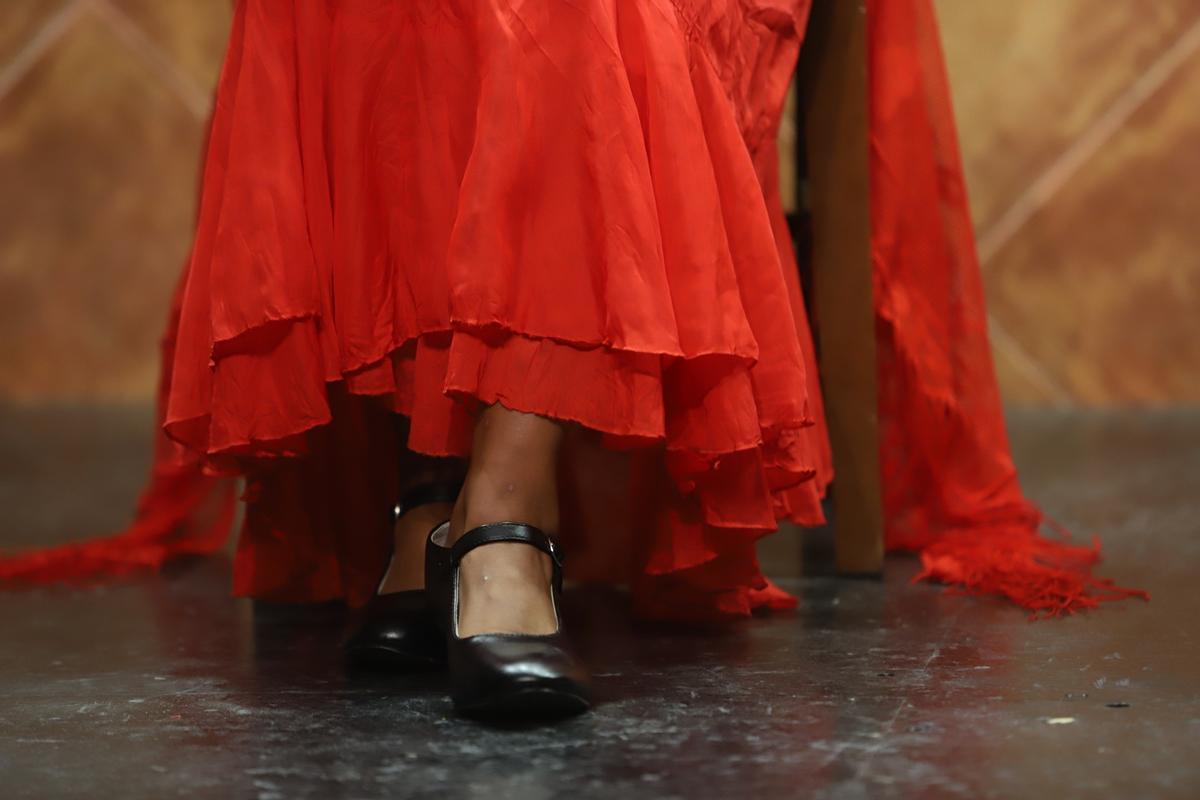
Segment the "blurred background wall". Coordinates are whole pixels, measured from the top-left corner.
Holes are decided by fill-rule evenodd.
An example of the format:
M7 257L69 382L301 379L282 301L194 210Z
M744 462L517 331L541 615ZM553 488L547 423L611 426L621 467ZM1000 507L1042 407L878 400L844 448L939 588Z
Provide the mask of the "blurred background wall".
M990 306L997 365L1006 400L1013 405L1100 406L1193 403L1200 399L1200 0L1109 3L1102 0L937 0ZM230 4L224 0L0 0L0 347L0 400L148 400L152 394L166 301L189 247L203 126L224 47Z

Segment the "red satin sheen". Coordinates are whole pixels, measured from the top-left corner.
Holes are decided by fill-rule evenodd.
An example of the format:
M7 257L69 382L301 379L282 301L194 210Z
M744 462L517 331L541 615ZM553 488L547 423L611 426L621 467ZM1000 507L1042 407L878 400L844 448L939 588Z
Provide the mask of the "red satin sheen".
M569 461L576 476L620 450L622 462L566 497L568 548L607 554L578 564L577 575L630 583L639 613L660 618L712 618L795 604L759 572L754 541L784 519L808 525L822 522L819 500L832 476L813 349L779 197L775 132L807 16L808 0L590 0L569 4L466 0L281 3L239 2L208 146L196 242L168 324L159 401L160 440L154 476L132 529L117 538L0 559L0 578L18 581L78 580L160 564L174 554L218 548L230 524L230 475L246 475L246 514L235 563L235 592L276 600L365 602L388 551L387 511L398 491L394 414L411 418L408 447L431 455L467 454L473 410L490 402L578 423ZM880 354L880 407L888 548L921 551L925 577L1007 597L1037 612L1057 614L1133 593L1089 576L1096 553L1040 537L1040 515L1021 495L1009 453L988 350L983 301L935 24L927 0L879 0L869 5L874 256ZM216 520L199 512L215 500Z

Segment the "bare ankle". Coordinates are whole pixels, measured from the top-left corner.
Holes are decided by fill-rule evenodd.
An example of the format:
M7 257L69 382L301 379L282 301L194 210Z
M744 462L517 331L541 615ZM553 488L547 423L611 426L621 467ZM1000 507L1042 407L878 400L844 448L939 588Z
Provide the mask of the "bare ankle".
M468 473L451 528L451 537L455 538L480 525L495 522L519 522L536 526L549 533L556 532L558 525L557 468L559 446L562 438L562 424L549 419L493 405L484 410L477 421Z
M517 522L535 526L548 533L556 533L558 526L558 511L557 488L552 481L545 485L527 481L520 482L494 476L483 471L470 475L456 507L454 520L461 523L461 527L452 523L451 538L456 539L466 532L481 525L496 522Z

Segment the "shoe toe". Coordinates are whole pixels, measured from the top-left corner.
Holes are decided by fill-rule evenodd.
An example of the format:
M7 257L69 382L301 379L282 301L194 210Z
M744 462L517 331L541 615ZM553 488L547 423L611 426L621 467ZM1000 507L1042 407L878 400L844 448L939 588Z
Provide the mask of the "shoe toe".
M455 649L451 671L455 677L454 700L459 711L480 715L526 716L530 717L565 716L586 711L591 705L590 678L584 668L557 637L486 634L459 640Z
M390 595L380 595L370 607L362 624L345 642L344 650L348 658L357 665L385 668L404 671L415 671L433 669L443 665L445 661L445 641L427 610L412 598L389 599Z

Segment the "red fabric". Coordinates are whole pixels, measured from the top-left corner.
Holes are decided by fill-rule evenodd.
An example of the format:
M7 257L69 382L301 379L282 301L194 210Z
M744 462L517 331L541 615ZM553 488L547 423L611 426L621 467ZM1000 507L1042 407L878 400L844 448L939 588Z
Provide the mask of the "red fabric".
M208 147L196 243L168 332L161 425L176 445L160 447L157 464L187 486L188 492L150 492L135 525L157 549L148 558L119 540L84 544L104 557L82 561L73 549L0 559L0 579L67 579L159 562L173 552L218 546L217 527L200 540L174 538L174 526L229 483L209 475L247 476L246 513L235 563L235 592L278 600L365 602L388 549L388 510L398 487L394 412L410 417L409 448L431 454L467 454L473 409L490 402L578 423L573 471L620 451L623 468L607 471L604 488L586 482L564 534L571 549L627 553L584 568L593 577L630 582L641 614L706 619L795 604L758 571L754 541L782 520L821 523L820 497L833 476L812 344L778 192L775 132L807 17L808 0L585 0L571 4L446 0L285 3L239 2ZM870 5L873 215L888 546L922 551L928 576L1007 596L1037 611L1074 610L1121 592L1088 577L1088 556L1037 537L1038 513L1022 498L1012 468L989 359L983 305L935 28L926 0L891 0ZM612 495L608 516L585 513L601 491ZM636 510L624 526L613 525L612 507Z
M1000 594L1039 614L1053 615L1096 606L1099 601L1145 595L1090 576L1090 567L1099 557L1099 547L1084 548L1039 536L1042 514L1022 495L1011 456L987 338L987 317L945 71L932 5L928 0L874 0L868 7L872 206L872 246L879 354L878 384L887 549L919 551L924 569L917 578L945 582L979 594Z

